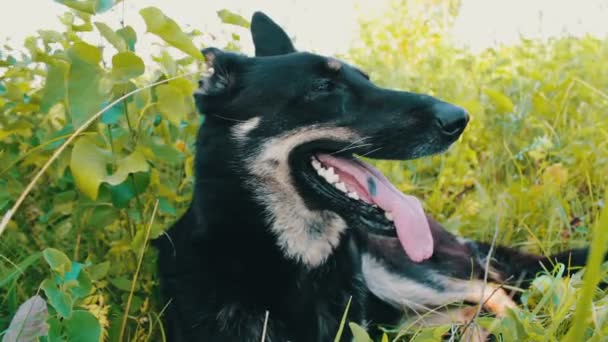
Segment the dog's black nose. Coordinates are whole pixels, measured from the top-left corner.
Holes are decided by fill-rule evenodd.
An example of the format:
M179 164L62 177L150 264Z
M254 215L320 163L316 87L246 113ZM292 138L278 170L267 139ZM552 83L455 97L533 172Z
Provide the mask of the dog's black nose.
M460 107L445 103L434 104L435 121L443 134L450 136L458 135L463 132L469 120L469 116L466 110Z

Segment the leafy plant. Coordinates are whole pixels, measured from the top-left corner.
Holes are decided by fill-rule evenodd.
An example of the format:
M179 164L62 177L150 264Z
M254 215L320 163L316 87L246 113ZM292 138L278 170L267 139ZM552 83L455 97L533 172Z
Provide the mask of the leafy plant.
M159 38L164 49L150 56L141 55L137 32L130 26L113 27L98 20L97 14L109 10L117 0L57 0L70 10L61 16L62 31L40 30L20 47L0 46L0 194L0 311L0 329L6 342L22 337L50 340L138 340L163 339L160 318L164 307L158 296L154 253L148 252L148 240L161 234L185 209L191 197L193 150L198 126L204 118L195 112L191 95L203 66L197 40L213 38L196 30L187 31L157 8L143 8L140 13L149 33ZM375 162L403 191L423 198L427 210L456 233L475 239L491 240L494 226L500 226L498 242L545 254L594 241L591 274L568 274L562 265L546 271L521 295L521 309L500 320L481 315L475 322L503 340L559 340L568 335L598 341L608 337L608 295L594 288L597 280L606 276L605 268L598 268L602 247L600 212L605 210L608 164L608 93L608 64L602 62L608 54L608 40L592 37L555 39L547 41L523 40L518 45L489 49L476 55L453 45L448 35L459 1L413 1L395 1L383 17L362 22L360 41L345 58L361 66L380 84L432 94L467 108L473 118L462 139L447 154L410 162ZM436 327L387 329L382 340L434 340L459 327L442 325ZM239 15L223 9L217 14L230 27L248 27L249 23ZM342 327L351 330L359 341L370 340L364 329L344 319ZM224 47L238 50L238 34ZM91 32L104 39L102 44L90 37Z

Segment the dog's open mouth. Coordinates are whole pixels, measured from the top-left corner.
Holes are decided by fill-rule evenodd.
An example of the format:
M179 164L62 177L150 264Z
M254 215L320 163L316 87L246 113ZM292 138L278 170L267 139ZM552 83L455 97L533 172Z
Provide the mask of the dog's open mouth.
M433 252L433 240L428 222L419 200L413 196L403 194L376 168L353 157L349 158L320 153L314 155L311 159L311 165L319 176L345 196L349 198L360 202L365 206L377 207L383 211L387 220L393 223L400 241L407 255L414 261L418 262L430 258Z

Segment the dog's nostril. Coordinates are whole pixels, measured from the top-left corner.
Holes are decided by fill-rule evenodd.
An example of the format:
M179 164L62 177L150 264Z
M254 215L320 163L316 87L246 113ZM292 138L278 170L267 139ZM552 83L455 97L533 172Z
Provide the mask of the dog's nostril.
M201 88L202 88L204 84L204 80L203 79L199 79L198 82L198 87Z
M469 115L463 108L445 103L441 103L436 105L435 106L435 122L444 134L451 136L460 134L465 128L469 120Z

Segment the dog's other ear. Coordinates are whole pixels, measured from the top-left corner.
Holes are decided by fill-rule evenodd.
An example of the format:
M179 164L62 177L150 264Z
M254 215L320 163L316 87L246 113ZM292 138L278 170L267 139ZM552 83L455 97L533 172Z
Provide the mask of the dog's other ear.
M294 52L296 51L289 37L283 29L263 13L258 11L254 13L251 22L251 31L255 49L255 55L260 57L263 56L270 56L286 54Z
M205 58L205 62L207 66L209 74L199 81L199 90L202 94L211 95L220 93L230 88L235 83L235 74L239 69L240 60L244 56L240 56L233 53L223 51L214 47L210 47L204 49L201 51Z

